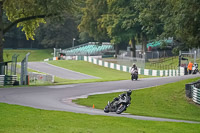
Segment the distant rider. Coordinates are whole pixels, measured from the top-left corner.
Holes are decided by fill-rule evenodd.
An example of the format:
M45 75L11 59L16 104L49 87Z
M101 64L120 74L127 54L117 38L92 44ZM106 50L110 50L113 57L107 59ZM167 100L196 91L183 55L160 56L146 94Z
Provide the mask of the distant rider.
M133 64L133 65L130 70L131 75L131 79L133 82L133 79L137 80L138 76L138 70L136 64Z
M135 71L137 71L138 70L136 64L132 64L134 65L132 66L130 71L132 75Z

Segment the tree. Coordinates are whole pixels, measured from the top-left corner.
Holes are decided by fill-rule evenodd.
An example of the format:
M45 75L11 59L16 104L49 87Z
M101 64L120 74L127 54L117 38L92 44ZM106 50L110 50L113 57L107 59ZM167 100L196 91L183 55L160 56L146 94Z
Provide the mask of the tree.
M91 38L87 32L80 32L79 37L79 41L78 39L79 43L82 43L93 42L94 40L92 37Z
M154 40L158 38L163 33L164 29L164 23L161 18L163 15L163 8L165 8L167 4L166 0L150 0L152 1L146 0L132 0L134 1L134 5L136 9L139 13L139 15L138 20L142 27L142 31L140 35L140 41L141 41L143 45L143 51L146 51L146 48L147 40Z
M179 42L179 44L184 45L189 48L196 47L198 47L200 43L200 24L199 26L200 18L200 1L196 0L190 0L192 1L184 0L150 0L152 1L146 0L136 0L135 4L140 13L139 20L143 26L143 28L147 34L149 38L150 39L154 39L158 37L161 39L171 37L173 37L175 41Z
M163 36L172 36L175 38L174 39L187 45L189 48L198 47L200 46L200 1L196 0L168 0L168 3L164 9L163 8L164 11L162 19L165 25L164 26L164 31Z
M36 36L35 38L37 42L39 42L42 47L47 48L63 48L72 47L72 42L73 38L77 38L78 36L77 24L76 24L73 16L65 14L63 17L63 21L61 22L56 21L46 20L47 23L40 26L36 32Z
M146 49L147 40L157 39L161 40L169 37L173 37L180 44L185 44L188 48L197 47L200 45L200 24L199 26L200 18L200 1L196 0L146 0L100 0L86 0L86 6L83 10L84 14L80 25L79 26L80 31L86 32L96 40L102 40L108 35L112 43L118 44L118 45L128 41L132 44L132 50L135 51L135 43L138 42L143 44L143 50L145 53ZM135 55L133 52L133 56Z
M89 36L95 38L93 39L100 42L105 41L110 39L107 36L106 28L100 27L98 20L102 17L101 16L107 12L107 4L106 0L86 0L85 5L82 9L83 14L82 19L78 27L79 31L81 32L85 32L89 34Z
M40 23L46 23L46 18L58 19L64 13L69 13L73 12L74 9L77 8L77 4L81 1L77 0L0 0L0 29L1 27L0 36L0 62L4 61L3 60L3 42L2 42L4 34L12 27L16 25L18 26L16 27L22 27L22 31L25 32L26 38L34 40L33 36L35 35L35 30L39 27ZM5 12L5 14L10 22L7 26L3 22L3 12Z
M122 42L124 42L128 43L130 39L131 49L133 54L132 55L134 58L136 55L136 51L135 53L136 48L135 47L136 43L136 39L142 31L141 30L141 26L139 22L137 19L139 14L138 13L134 6L134 2L130 0L125 1L121 0L115 0L109 1L110 0L107 1L108 7L108 11L106 14L102 15L102 18L98 20L101 26L101 27L106 28L108 34L111 39L111 43L112 42L116 45L122 44Z

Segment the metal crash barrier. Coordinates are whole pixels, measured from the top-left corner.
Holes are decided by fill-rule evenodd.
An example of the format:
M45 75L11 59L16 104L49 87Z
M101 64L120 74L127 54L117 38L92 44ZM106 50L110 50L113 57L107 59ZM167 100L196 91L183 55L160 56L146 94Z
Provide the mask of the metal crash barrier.
M17 80L17 75L0 75L0 86L11 85L18 85L19 84Z
M198 104L200 104L200 79L199 81L191 83L185 85L186 93L186 95L187 97L192 99L193 101L194 102Z
M2 62L0 62L0 86L11 85L19 85L19 81L17 81L16 68L17 63L17 59L18 55L16 54L15 53L12 57L12 61Z

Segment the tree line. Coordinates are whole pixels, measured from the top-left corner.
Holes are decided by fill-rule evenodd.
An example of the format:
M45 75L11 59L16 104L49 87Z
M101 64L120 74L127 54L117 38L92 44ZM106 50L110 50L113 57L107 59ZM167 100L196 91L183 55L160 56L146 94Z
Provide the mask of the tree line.
M101 42L106 41L110 41L115 45L117 52L119 47L129 44L133 52L132 56L135 56L135 44L142 44L143 53L146 51L146 45L149 40L162 39L169 37L173 37L175 41L179 44L174 50L178 50L182 48L186 49L200 46L200 1L196 0L116 0L88 0L84 1L76 0L0 0L0 30L1 28L0 37L0 62L3 62L3 52L4 44L8 45L12 43L12 47L19 47L14 44L15 40L29 40L30 47L34 47L45 48L59 47L63 48L70 47L72 43L72 39L75 38L80 44L89 41L97 41ZM25 37L20 31L25 32Z
M140 43L143 47L143 51L146 51L146 45L148 40L162 39L170 37L173 37L178 46L174 48L174 50L185 49L196 47L199 47L200 43L200 1L196 0L99 0L86 0L85 7L82 9L84 14L81 21L79 25L79 31L85 31L96 40L101 41L108 39L116 45L123 45L125 41L130 44L132 48L133 52L133 56L135 56L135 44Z

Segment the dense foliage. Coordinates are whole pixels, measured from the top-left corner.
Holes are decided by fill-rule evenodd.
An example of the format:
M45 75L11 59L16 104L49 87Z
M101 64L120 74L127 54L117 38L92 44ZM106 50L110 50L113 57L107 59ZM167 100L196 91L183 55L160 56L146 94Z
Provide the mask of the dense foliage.
M100 27L105 33L105 29L110 40L116 44L123 42L125 40L129 40L133 46L136 41L144 45L143 50L145 51L146 46L146 41L158 38L162 39L170 37L173 37L176 42L180 42L178 44L184 45L184 48L189 48L198 47L200 44L200 1L196 0L150 0L125 0L127 1L119 0L102 0L98 2L95 0L87 0L86 5L83 9L84 17L83 15L81 23L79 26L80 30L88 32L89 35L96 38L96 34L102 33L102 30L94 30ZM99 7L100 2L105 3L100 6L102 8L91 8L91 4L94 7ZM91 19L91 16L95 16L95 18ZM92 27L94 29L91 31ZM92 33L95 31L95 34ZM84 23L84 27L82 26ZM134 45L133 48L134 51Z
M80 2L79 0L1 0L0 3L1 10L0 23L1 27L0 38L4 37L5 33L14 26L16 26L25 33L27 39L34 39L35 34L37 33L35 39L44 47L66 47L70 46L72 42L72 38L79 36L79 41L84 42L92 40L93 41L110 41L117 45L127 45L129 42L134 52L136 43L143 44L143 51L146 51L146 47L147 41L154 39L162 39L170 37L173 37L179 46L178 48L182 48L186 49L190 48L199 47L200 43L200 0L125 0L88 0ZM0 42L0 61L2 61L3 46L2 38ZM8 21L3 20L3 12L7 19ZM17 38L24 38L20 33ZM82 9L75 12L74 12L75 9ZM10 33L8 37L13 36ZM80 30L78 34L77 28Z
M0 62L4 61L3 60L3 43L2 41L5 33L14 26L21 27L21 30L26 33L25 34L27 39L31 39L34 40L35 32L41 23L46 23L47 19L51 18L51 20L59 20L64 16L62 15L68 13L72 14L75 9L77 8L77 4L81 3L80 2L79 0L1 0L0 3L0 24L1 28L0 37ZM3 12L7 16L9 23L4 23L3 20Z

